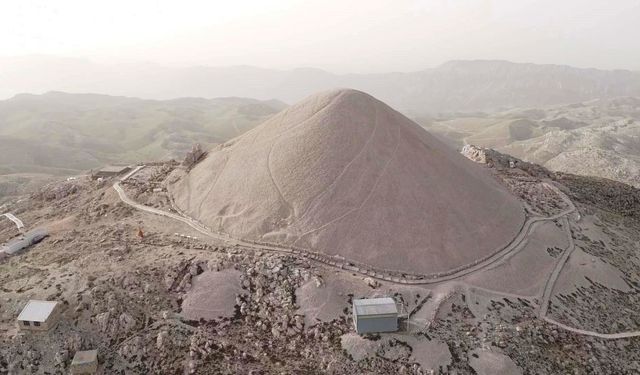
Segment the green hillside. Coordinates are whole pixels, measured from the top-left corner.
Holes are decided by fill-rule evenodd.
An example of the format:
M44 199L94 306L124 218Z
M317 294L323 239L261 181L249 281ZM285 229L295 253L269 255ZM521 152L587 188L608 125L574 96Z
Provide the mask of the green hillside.
M32 175L36 181L45 181L47 176L65 176L77 174L115 162L134 162L176 158L181 159L194 143L200 143L206 148L239 135L250 129L284 108L286 104L276 101L264 101L242 98L227 98L209 99L189 98L161 101L91 94L72 94L53 92L42 95L19 95L11 99L0 102L0 185L0 197L25 190L16 188Z
M283 108L285 104L275 101L262 101L240 98L202 99L189 98L166 101L159 101L89 94L69 94L53 92L42 95L20 95L0 103L0 147L4 152L0 154L0 174L32 172L66 175L74 171L82 171L112 162L131 162L181 157L196 141L205 147L225 141L242 133L256 125Z

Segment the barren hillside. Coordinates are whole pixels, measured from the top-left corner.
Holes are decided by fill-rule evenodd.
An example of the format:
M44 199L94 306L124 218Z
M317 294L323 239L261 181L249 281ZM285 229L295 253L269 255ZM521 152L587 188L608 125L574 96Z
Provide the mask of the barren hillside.
M509 243L522 228L525 212L515 198L489 174L433 137L407 118L369 95L353 90L337 90L314 95L280 113L255 129L213 150L206 159L178 181L171 189L177 206L209 227L234 237L310 249L380 268L425 274L443 272L475 262Z
M640 99L633 97L621 97L610 99L600 99L567 105L526 109L518 109L492 114L433 120L423 122L426 129L438 135L447 142L459 148L466 144L474 144L497 149L525 160L540 164L552 170L608 178L640 187L640 111Z

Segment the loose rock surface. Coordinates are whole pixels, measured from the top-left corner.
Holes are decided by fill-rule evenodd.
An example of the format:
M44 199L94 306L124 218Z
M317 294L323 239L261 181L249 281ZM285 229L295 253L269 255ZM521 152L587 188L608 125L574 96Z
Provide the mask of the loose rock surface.
M404 116L367 94L353 90L337 90L314 95L280 113L258 127L210 152L206 158L169 188L178 207L213 230L226 233L236 238L316 250L377 268L422 274L432 274L471 264L505 246L517 235L525 219L521 203L489 173L460 155Z

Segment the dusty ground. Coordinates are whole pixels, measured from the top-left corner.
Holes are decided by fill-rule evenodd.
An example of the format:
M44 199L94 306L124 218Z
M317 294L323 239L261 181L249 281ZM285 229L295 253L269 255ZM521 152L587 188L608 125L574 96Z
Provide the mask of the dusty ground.
M151 373L243 374L290 373L378 374L473 373L572 374L634 374L640 371L640 337L608 339L570 331L541 319L539 309L547 277L569 245L563 221L540 223L523 246L486 268L452 281L425 285L400 285L290 255L263 251L209 238L181 222L139 211L122 203L109 184L77 179L8 206L29 228L44 225L55 229L48 238L23 253L0 262L0 373L66 373L75 351L98 348L102 373L146 374ZM640 316L636 305L640 286L638 246L640 231L636 190L628 191L619 184L566 175L540 174L539 169L506 167L495 160L491 171L525 197L530 207L547 214L557 212L562 203L537 183L543 180L553 182L573 200L579 212L568 219L575 247L552 290L548 316L572 327L596 333L618 333L639 330ZM392 295L402 304L406 318L401 321L402 332L357 337L350 319L352 297ZM60 325L50 332L36 334L17 331L15 317L30 298L60 300L64 307ZM129 195L142 203L168 210L171 205L161 183L175 165L150 167L124 186ZM190 317L187 307L198 301L217 317ZM13 223L0 220L0 243L18 234ZM530 196L542 191L549 196Z

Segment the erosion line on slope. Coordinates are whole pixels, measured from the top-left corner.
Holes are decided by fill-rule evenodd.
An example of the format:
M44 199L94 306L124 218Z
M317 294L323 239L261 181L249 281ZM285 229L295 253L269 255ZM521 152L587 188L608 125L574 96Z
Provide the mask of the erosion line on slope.
M281 189L274 178L271 166L271 155L275 145L278 143L274 142L268 152L267 157L267 171L271 181L277 192L281 201L288 206L291 213L295 216L295 209L292 204L287 201L284 196Z
M187 192L187 196L185 200L188 210L190 210L192 205L191 204L191 200L192 196L191 191L191 184L189 176L185 175L184 178Z
M275 136L278 137L287 132L290 132L294 130L303 125L309 121L314 118L325 110L338 98L344 94L342 92L335 97L330 100L321 108L314 113L314 114L307 118L303 121L280 133ZM317 107L317 102L320 98L316 98L316 105Z
M396 156L399 145L399 127L396 138L396 145L392 154L383 167L367 196L359 206L352 209L348 211L342 215L328 222L317 228L304 233L297 239L293 242L292 246L296 244L300 240L307 235L318 231L323 229L328 226L342 219L357 210L361 209L364 204L369 198L373 192L376 188L381 178L384 174L388 165L389 165L392 159Z
M299 218L300 219L304 218L310 209L317 200L321 197L328 193L331 188L337 183L346 172L353 163L357 159L362 155L367 148L374 136L379 124L378 115L379 110L377 106L375 108L375 124L369 136L361 148L358 152L345 166L335 179L328 185L326 189L322 191L314 197L311 200L307 208L302 214Z
M214 181L211 185L207 191L207 192L203 197L197 208L196 215L198 217L200 216L202 208L204 204L208 199L209 196L213 190L217 183L220 177L223 173L226 167L231 156L232 155L225 155L226 157L222 167L216 177Z
M290 132L303 125L318 115L326 109L335 99L335 97L314 113L314 114L298 124L274 136L276 139L272 144L270 149L267 155L267 167L269 176L279 196L281 201L289 207L291 213L296 217L295 207L289 202L285 198L283 194L281 189L277 183L273 174L271 166L271 154L273 150L278 142L280 137L286 133ZM280 120L280 125L285 117L284 114Z
M391 155L387 161L382 169L380 174L374 183L371 189L365 198L357 208L357 211L361 210L373 195L374 192L376 191L380 181L381 181L383 176L387 173L387 168L396 157L400 145L400 141L401 135L400 128L401 127L397 126L396 139L396 144ZM354 227L354 223L351 223L348 230L347 235L342 238L344 239L349 239Z
M301 126L305 124L309 121L314 118L328 108L331 103L336 99L334 98L326 103L323 107L319 109L310 116L304 120L297 124L273 136L268 139L279 138L286 133L290 132ZM282 117L281 117L277 128L279 128L283 122L288 112L285 112ZM317 107L319 98L316 98L315 106Z

